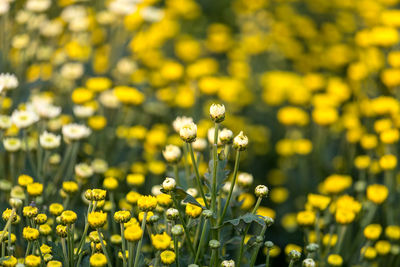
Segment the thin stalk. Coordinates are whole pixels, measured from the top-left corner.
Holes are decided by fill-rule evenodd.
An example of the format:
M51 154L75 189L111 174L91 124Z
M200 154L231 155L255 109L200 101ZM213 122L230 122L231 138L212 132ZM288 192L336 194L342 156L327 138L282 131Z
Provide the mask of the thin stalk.
M174 246L176 257L176 267L180 267L179 260L179 246L178 237L176 236L174 236Z
M0 237L0 242L3 242L3 239L6 233L6 231L9 227L10 226L15 213L15 208L13 208L10 216L9 219L8 219L6 224Z
M197 264L198 262L201 250L206 237L205 232L206 234L207 225L208 221L206 218L203 226L199 243L199 245L198 245L195 259L194 263Z
M115 214L115 199L114 194L111 190L110 192L110 196L111 208L111 214ZM117 226L115 220L114 221L111 217L112 225L113 233L116 233L117 231ZM112 218L112 215L111 216Z
M209 206L207 202L201 181L201 179L197 164L195 156L193 150L192 145L190 142L188 145L190 154L191 156L192 162L195 172L196 176L196 180L198 185L201 196L202 197L206 207L209 209Z
M266 263L265 267L269 267L270 255L270 248L267 248L266 259Z
M70 266L69 264L69 260L68 258L66 246L65 242L65 238L61 238L62 252L63 250L64 262L65 266L68 266L66 267ZM29 242L28 245L29 247Z
M294 265L294 261L292 258L289 263L289 267L293 267Z
M225 203L222 214L218 223L218 225L221 225L223 221L227 211L232 195L234 186L236 182L239 165L240 157L240 151L238 150L237 149L235 163L234 169L233 178L230 189L228 195L228 197Z
M260 248L261 248L262 244L262 242L261 242L259 243L258 243L254 249L252 254L250 263L250 267L253 267L257 258L258 253ZM264 237L265 232L267 228L267 225L264 225L259 235L259 236Z
M143 238L146 224L147 212L146 210L144 213L144 214L141 226L142 233L143 233L139 241L138 246L136 252L135 260L134 265L134 267L138 267L140 253L142 245ZM130 258L130 255L129 256Z
M177 185L181 186L179 175L179 172L178 165L176 162L173 166L174 173L176 182L177 182Z
M217 123L215 123L214 131L214 135L213 154L213 168L212 183L211 202L211 209L213 212L214 214L216 211L216 193L217 195L216 189L217 179L218 159L218 132L219 124Z
M189 246L191 252L193 256L196 254L192 243L190 239L189 232L187 229L182 212L178 205L176 198L172 192L171 196L172 200L178 211L179 217L181 221L184 230L185 236L185 237Z
M108 267L112 267L109 255L108 254L108 253L104 244L103 238L101 233L100 228L97 228L97 232L99 237L102 249L106 257L107 261L107 263Z
M212 249L211 257L209 267L212 267L217 265L214 265L214 263L216 260L216 249Z
M124 223L120 223L121 238L122 246L122 253L123 263L123 267L126 267L127 266L126 253L126 247L124 233Z

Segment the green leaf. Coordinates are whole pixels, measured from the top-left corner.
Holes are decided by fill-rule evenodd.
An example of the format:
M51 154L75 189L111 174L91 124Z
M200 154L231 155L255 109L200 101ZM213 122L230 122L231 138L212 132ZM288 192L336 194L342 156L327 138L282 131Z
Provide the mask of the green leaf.
M229 224L233 226L237 231L242 232L247 226L253 222L257 223L258 224L263 227L264 225L265 227L265 223L262 217L263 216L253 214L251 213L246 213L246 214L235 219L230 220L226 221L220 226L217 228L220 228L224 226Z

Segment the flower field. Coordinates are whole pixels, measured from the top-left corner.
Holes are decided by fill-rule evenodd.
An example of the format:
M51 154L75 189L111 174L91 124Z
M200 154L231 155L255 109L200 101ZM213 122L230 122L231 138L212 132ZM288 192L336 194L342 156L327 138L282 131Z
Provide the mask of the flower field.
M0 0L0 224L0 266L9 267L145 267L218 267L282 267L400 267L400 170L398 166L400 125L400 0L22 0Z

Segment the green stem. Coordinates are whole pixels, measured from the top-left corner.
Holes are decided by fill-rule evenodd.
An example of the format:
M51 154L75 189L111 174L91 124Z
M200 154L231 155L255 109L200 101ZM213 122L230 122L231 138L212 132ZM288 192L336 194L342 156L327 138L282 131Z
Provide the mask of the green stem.
M203 226L200 239L199 244L197 248L197 250L194 263L197 264L199 259L200 253L204 243L206 235L205 235L207 227L208 220L206 219L203 225Z
M122 253L123 263L123 267L126 267L127 263L125 262L127 262L126 257L126 247L124 233L124 223L120 223L121 238L122 246Z
M181 210L179 206L175 196L173 192L171 195L171 199L172 198L174 204L178 211L179 217L183 227L185 233L185 237L187 242L189 245L190 250L193 256L196 254L192 243L190 239L189 231L187 229L185 221Z
M235 163L234 169L233 178L230 189L228 195L228 197L225 203L222 214L218 223L218 225L221 225L223 221L227 211L232 195L234 187L236 182L239 165L240 157L240 151L238 150L237 149Z
M106 257L107 261L107 263L108 267L112 267L111 263L110 258L106 249L103 239L100 229L101 228L97 228L97 232L99 237L102 249Z
M69 264L69 260L68 258L66 246L65 242L65 238L61 238L61 242L62 248L64 259L64 263L66 267L70 266ZM28 245L29 247L29 242Z
M192 145L190 142L188 145L190 154L191 156L192 161L196 176L196 180L199 188L200 193L206 206L208 210L209 208L209 206L207 202L201 181L201 179L197 164L195 156L193 150Z
M212 249L211 257L209 267L212 267L217 265L214 265L214 263L216 260L216 249Z
M141 238L140 238L136 252L135 260L134 265L134 267L138 267L139 258L141 250L143 238L146 224L147 212L146 210L144 213L144 214L141 226L142 234ZM129 256L130 258L130 255Z
M177 185L181 186L179 175L178 163L177 165L177 163L173 165L174 172L176 183L177 181Z
M90 200L89 205L87 215L85 219L85 224L84 231L81 238L80 242L77 249L77 254L78 256L81 251L82 247L86 238L87 233L89 225L88 222L88 214L92 211L92 207L94 211L95 210L97 205L97 201L94 202L94 206Z
M176 267L179 267L180 266L179 261L179 246L178 237L176 236L174 236L174 246L176 257Z
M217 195L216 189L217 179L218 159L218 132L219 124L217 123L215 123L214 131L214 135L213 154L213 168L212 183L211 202L211 209L213 212L214 214L216 211L216 193Z
M293 267L294 265L294 261L292 258L289 263L289 267Z
M347 228L347 226L346 225L342 225L340 228L340 231L338 237L338 241L335 251L336 255L337 254L340 252L341 248L345 235Z
M266 259L266 265L264 266L269 267L270 255L270 248L267 248Z

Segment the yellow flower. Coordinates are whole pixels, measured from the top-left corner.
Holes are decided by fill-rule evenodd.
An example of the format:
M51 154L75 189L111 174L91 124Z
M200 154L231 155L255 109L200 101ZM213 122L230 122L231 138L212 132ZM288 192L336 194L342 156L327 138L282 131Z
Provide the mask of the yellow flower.
M64 211L63 211L60 217L62 222L65 224L71 224L75 223L77 219L77 215L74 211L70 210L66 210Z
M350 187L352 183L352 180L350 176L346 175L333 174L333 175L328 176L324 181L322 185L322 187L323 191L328 193L331 194L336 194L340 193Z
M122 103L127 104L138 105L144 102L145 98L144 94L135 88L126 86L116 86L113 91L115 95Z
M99 212L96 211L94 212L89 213L88 218L88 222L91 227L96 229L102 227L107 221L107 213L103 213L103 211L99 211Z
M41 263L41 258L39 256L31 255L27 255L29 256L25 257L25 265L28 267L38 267Z
M28 185L29 184L33 183L33 179L32 177L28 175L23 174L18 177L18 183L19 185L24 187Z
M107 119L103 116L97 115L95 116L91 116L88 120L88 126L94 130L97 131L104 129L107 124Z
M4 260L3 262L2 260L2 266L7 267L13 267L17 265L17 258L16 258L13 256L9 256L9 258Z
M369 156L365 155L360 155L355 158L354 163L357 169L363 170L369 167L371 160Z
M275 219L276 215L276 212L273 210L267 207L265 207L261 206L257 209L256 214L259 215L266 217L269 217L273 219Z
M329 255L327 260L329 265L334 267L338 267L342 266L343 262L343 260L341 256L337 254L332 254L330 255Z
M129 221L131 217L131 215L130 211L119 211L115 212L114 216L114 220L119 223L125 223Z
M57 203L53 203L49 206L49 210L51 214L55 216L59 216L64 210L64 208L62 204Z
M109 78L103 77L93 77L86 80L86 87L90 90L94 91L95 92L101 92L111 88L111 81Z
M327 107L317 107L312 113L312 115L314 122L320 125L325 126L329 125L337 121L338 117L338 113L336 109L335 108Z
M367 199L371 201L378 205L383 203L386 199L388 196L388 190L386 186L377 184L374 184L367 187Z
M93 92L85 88L76 88L72 93L72 97L71 95L72 101L76 104L83 104L93 99L94 95Z
M368 247L363 247L361 248L361 252L359 253L363 254L366 259L374 259L376 257L377 253L376 249L374 247L370 247L370 246Z
M160 254L161 260L163 264L168 264L166 265L172 264L175 260L176 256L174 252L169 250L166 250L164 251Z
M151 235L152 245L158 250L163 250L167 249L170 246L171 242L171 237L165 232L164 232L161 234Z
M39 231L41 235L45 236L49 235L52 231L52 229L50 225L48 224L43 224L39 226Z
M30 196L38 196L42 194L43 190L43 184L37 183L31 183L27 185L27 191Z
M149 211L155 209L157 205L157 198L153 196L149 195L147 196L140 196L138 200L137 199L137 204L140 210L145 211Z
M378 224L371 224L367 226L366 226L363 233L366 238L370 240L374 240L378 239L382 231L382 227Z
M375 248L378 254L381 255L386 255L390 252L391 246L390 242L385 240L380 240L375 243Z
M144 217L144 213L146 212L143 211L138 214L138 218L139 222L142 222ZM150 218L155 214L151 211L148 211L146 217L146 222L150 221L149 220L149 218Z
M201 213L203 209L200 207L196 205L189 203L188 202L185 209L185 213L189 216L193 218L197 218ZM200 204L204 206L205 204L203 199L201 198L196 198L196 199L199 203Z
M138 173L136 174L128 174L127 178L126 179L128 184L132 186L140 186L145 182L145 178L144 174L140 174Z
M138 200L141 196L138 192L132 191L130 191L126 196L127 201L131 204L136 204Z
M247 210L254 206L255 201L255 197L252 194L248 193L243 193L239 195L238 200L239 202L243 201L243 202L240 208L244 210Z
M332 247L336 245L338 237L336 234L331 235L329 234L325 234L323 238L323 242L324 246L328 246Z
M310 226L314 225L314 224L316 217L314 212L310 211L302 211L297 214L297 221L299 225L304 226Z
M118 180L116 178L112 177L108 177L104 179L103 184L104 188L108 189L109 190L115 190L118 186Z
M124 233L125 239L131 242L133 242L137 241L141 238L143 233L140 226L137 224L132 224L125 229Z
M295 107L288 106L280 109L277 114L278 121L283 124L288 126L293 125L303 126L307 125L309 121L309 117L307 113L303 110L299 108Z
M161 193L163 194L160 194L156 196L157 200L157 203L162 206L166 207L170 205L172 202L171 196L167 194Z
M397 160L396 156L389 154L382 156L379 160L379 164L382 169L385 170L393 170L397 165Z
M29 206L25 206L23 209L23 214L25 217L29 217L30 218L35 217L38 213L38 209L37 207Z
M106 265L107 263L107 259L105 255L100 253L94 253L90 258L90 266L95 267L102 267Z
M322 211L326 209L330 202L330 197L325 196L316 194L308 194L307 199L309 204L314 207L317 208Z
M78 191L78 184L76 182L72 181L65 181L64 183L63 181L62 187L65 192L69 194L72 194Z
M337 209L335 214L335 218L338 223L343 224L348 224L354 221L355 217L356 214L352 211L347 209Z
M40 246L40 250L42 254L48 254L52 252L52 248L49 246L45 244L43 244Z
M293 250L295 250L301 253L302 252L302 248L299 246L295 244L290 244L286 245L286 246L284 250L286 255L290 255L288 254Z
M62 263L59 261L55 260L51 260L47 263L47 267L62 267Z
M36 240L39 236L39 231L37 229L26 226L28 227L24 227L23 231L23 235L24 239L29 240L27 241L32 241Z
M400 238L400 226L394 225L390 225L385 228L385 233L386 237L392 240L399 240Z

